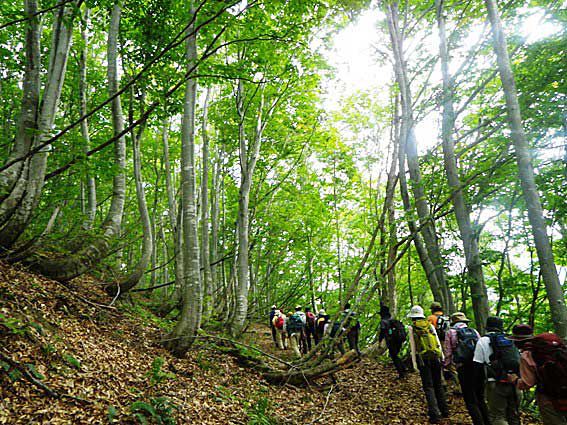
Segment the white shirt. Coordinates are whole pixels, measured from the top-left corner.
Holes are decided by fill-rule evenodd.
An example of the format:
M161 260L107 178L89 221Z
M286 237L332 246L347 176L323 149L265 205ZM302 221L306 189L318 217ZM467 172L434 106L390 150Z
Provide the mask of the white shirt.
M491 361L489 360L493 353L493 350L490 343L490 338L487 336L483 336L477 342L474 354L473 361L485 365L490 365ZM489 377L487 381L495 381L495 379Z

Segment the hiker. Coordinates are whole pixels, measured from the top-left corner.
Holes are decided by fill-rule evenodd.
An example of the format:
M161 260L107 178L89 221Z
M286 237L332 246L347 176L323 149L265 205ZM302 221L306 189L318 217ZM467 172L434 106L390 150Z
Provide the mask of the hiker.
M311 338L315 341L315 337L316 317L311 311L310 307L305 307L306 324L305 329L305 336L307 344L307 351L311 351L312 346Z
M432 314L427 319L435 328L440 341L443 343L445 339L445 336L450 327L450 321L449 317L445 316L444 314L442 305L438 302L433 302L430 306L431 312Z
M303 333L303 329L305 325L301 315L305 316L301 310L301 306L297 306L294 313L290 314L287 323L287 329L288 335L290 342L291 347L294 353L297 357L301 357L300 347L301 339Z
M276 305L271 305L271 310L269 314L269 322L273 341L277 348L278 344L276 338L276 329L274 326L273 322L275 315L276 309L277 309Z
M325 333L330 319L329 315L326 314L325 310L321 308L318 313L316 320L316 326L314 336L315 344L318 344L322 339Z
M498 317L492 316L487 318L486 327L487 334L479 339L476 345L473 361L485 368L487 377L486 388L486 397L491 425L520 425L519 409L521 395L514 384L509 383L508 374L518 374L520 354L513 341L507 338L503 330L503 320Z
M339 337L344 334L346 336L350 350L355 350L358 355L360 355L358 344L360 329L360 323L356 317L356 313L350 309L350 303L346 303L337 324L338 325L342 324L342 328ZM344 344L342 338L339 338L339 341L337 345L341 354L345 354Z
M302 321L303 325L300 336L299 337L299 346L301 353L305 354L309 351L307 349L306 330L307 320L306 313L302 311L302 306L298 305L295 308L295 313L297 313L300 317Z
M389 353L389 355L398 373L399 379L403 379L406 374L406 369L402 361L399 357L399 353L407 337L405 326L398 320L392 318L389 308L382 304L380 310L381 321L380 325L379 344L384 340Z
M489 414L485 401L484 390L484 368L480 367L475 371L473 360L476 344L481 337L475 329L468 327L469 320L463 312L457 312L452 314L450 318L451 326L446 335L444 352L445 356L444 367L455 366L457 372L464 401L474 425L490 425Z
M279 310L275 310L274 319L273 317L272 325L276 331L276 341L278 347L282 350L287 349L287 340L286 333L287 335L286 316Z
M513 340L521 352L519 373L520 377L514 374L509 374L508 378L510 382L516 385L519 390L526 390L536 386L536 399L544 425L567 425L567 347L559 337L552 333L541 334L534 337L532 327L526 324L520 324L513 327L512 336L508 338Z
M442 348L434 326L426 319L422 306L416 305L411 308L407 317L412 320L412 325L408 327L412 362L414 369L420 373L424 393L427 401L429 421L431 423L439 423L441 419L449 416L448 407L444 388L442 382L442 362L444 358Z

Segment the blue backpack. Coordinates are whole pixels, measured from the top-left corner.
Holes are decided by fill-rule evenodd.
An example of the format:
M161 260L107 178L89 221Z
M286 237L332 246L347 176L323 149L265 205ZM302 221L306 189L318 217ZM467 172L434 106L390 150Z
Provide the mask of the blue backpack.
M302 330L304 325L300 315L298 313L294 313L289 319L288 321L287 328L288 332L292 333L301 331Z
M475 330L471 328L467 327L462 327L456 330L458 342L455 350L453 354L453 359L455 363L459 364L463 364L472 362L474 355L476 344L479 338Z

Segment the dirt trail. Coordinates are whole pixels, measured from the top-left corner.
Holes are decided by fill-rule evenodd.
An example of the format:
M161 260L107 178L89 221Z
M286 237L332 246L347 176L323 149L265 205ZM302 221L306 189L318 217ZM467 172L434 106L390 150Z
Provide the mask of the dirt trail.
M103 284L88 278L76 280L65 286L0 262L0 351L53 391L82 399L50 397L24 379L14 380L19 370L0 361L0 424L72 424L103 423L126 424L140 423L135 414L144 415L149 423L157 423L157 415L152 418L151 408L165 424L252 424L427 424L424 402L417 374L399 382L391 365L365 359L354 367L336 374L338 384L329 393L287 386L270 386L255 371L239 366L237 360L205 341L201 342L183 359L174 358L161 348L160 339L165 336L164 323L139 307L103 308L111 301L102 290ZM252 325L245 338L271 354L289 358L290 352L281 352L273 347L267 326ZM451 424L469 424L462 402L451 397Z

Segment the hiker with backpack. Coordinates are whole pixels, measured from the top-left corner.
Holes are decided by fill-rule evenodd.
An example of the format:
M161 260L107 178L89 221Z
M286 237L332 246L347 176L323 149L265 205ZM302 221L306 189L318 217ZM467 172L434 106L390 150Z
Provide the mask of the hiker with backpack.
M520 425L519 409L521 395L514 384L509 383L508 374L518 374L520 355L513 341L507 338L503 329L503 320L498 317L492 316L487 318L486 327L487 334L479 339L476 345L473 361L476 367L482 366L486 371L487 380L485 391L491 425Z
M300 346L304 328L305 324L303 318L305 315L301 310L301 306L296 306L294 313L289 316L287 323L287 329L288 335L290 342L291 347L294 353L297 357L301 357Z
M276 329L274 326L273 322L277 309L276 305L272 305L271 308L269 315L269 323L271 331L273 341L277 348L278 345L277 340Z
M484 372L483 368L475 372L473 360L477 341L481 338L475 329L468 327L469 320L463 312L456 312L451 315L450 319L451 323L451 327L446 334L444 347L445 359L444 363L445 367L455 366L458 376L461 389L466 407L474 425L490 425L489 413L485 402L484 389L484 375L480 371Z
M412 362L414 369L420 373L423 389L427 403L428 409L428 414L430 423L439 423L441 419L449 416L448 406L442 380L442 362L444 358L442 347L434 326L426 319L422 306L416 305L411 308L407 317L412 320L412 325L408 329Z
M380 310L381 321L380 326L379 343L385 342L390 356L398 374L400 379L404 378L406 374L406 369L402 361L399 357L399 353L407 337L405 326L398 320L392 318L389 308L382 304Z
M282 350L287 349L287 337L286 316L279 310L275 310L274 317L272 321L272 325L276 331L276 342L278 347Z
M510 339L513 340L521 352L519 372L520 376L513 374L508 374L508 380L523 391L536 386L536 399L544 425L567 425L567 346L558 336L552 333L546 333L534 336L531 326L524 324L514 326Z
M440 341L443 343L445 340L445 336L450 328L450 319L444 314L442 305L438 302L433 302L430 307L432 315L428 316L428 320L435 328Z
M307 345L307 351L310 351L312 347L312 337L315 342L315 337L316 317L311 311L310 307L305 307L306 324L305 329L305 337Z
M335 325L342 325L342 329L339 334L339 338L344 332L348 342L350 350L355 350L358 355L360 355L360 351L358 345L361 324L356 317L356 313L350 309L350 303L346 303L340 317ZM337 345L341 354L345 354L344 344L341 337ZM334 330L332 331L336 332L335 328ZM331 336L333 336L332 332Z
M324 309L320 309L317 316L316 320L316 324L314 336L316 346L322 340L325 333L327 329L330 318L330 316L326 313Z

